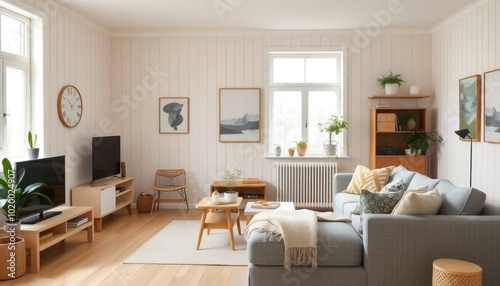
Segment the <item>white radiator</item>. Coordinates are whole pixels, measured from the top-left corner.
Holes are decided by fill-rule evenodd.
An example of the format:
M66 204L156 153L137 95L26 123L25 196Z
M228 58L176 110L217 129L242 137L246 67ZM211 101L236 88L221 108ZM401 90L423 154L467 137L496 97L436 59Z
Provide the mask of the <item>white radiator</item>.
M333 177L336 172L336 163L332 162L276 162L277 180L276 184L277 190L277 201L292 201L296 207L303 208L332 208L333 186Z

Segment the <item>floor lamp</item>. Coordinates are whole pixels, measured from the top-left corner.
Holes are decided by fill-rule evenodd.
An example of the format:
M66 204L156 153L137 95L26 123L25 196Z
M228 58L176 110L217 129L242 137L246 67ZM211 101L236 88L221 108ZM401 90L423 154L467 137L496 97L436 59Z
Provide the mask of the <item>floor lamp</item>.
M465 139L465 137L468 137L470 140L470 165L469 169L470 173L469 175L470 181L470 188L472 184L472 138L469 136L470 132L468 129L462 129L460 130L455 131L456 134L463 139Z

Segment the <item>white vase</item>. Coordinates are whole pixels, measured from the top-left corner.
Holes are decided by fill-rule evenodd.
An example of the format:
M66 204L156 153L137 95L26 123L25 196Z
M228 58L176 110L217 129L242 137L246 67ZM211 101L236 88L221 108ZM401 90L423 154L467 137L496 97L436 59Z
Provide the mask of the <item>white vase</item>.
M236 202L238 197L238 192L236 191L228 191L224 192L224 200L227 202Z
M410 95L416 95L420 94L420 87L418 86L411 86L410 89Z
M281 147L277 146L276 148L275 146L274 152L275 156L280 156L281 154Z
M398 90L399 86L398 84L386 84L385 87L385 94L388 95L394 95L398 94Z

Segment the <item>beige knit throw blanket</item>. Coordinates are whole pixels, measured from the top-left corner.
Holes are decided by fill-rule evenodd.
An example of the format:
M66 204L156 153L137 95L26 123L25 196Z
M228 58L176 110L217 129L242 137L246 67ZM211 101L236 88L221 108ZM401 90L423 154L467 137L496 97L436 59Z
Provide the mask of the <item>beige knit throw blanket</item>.
M256 214L245 229L245 238L247 239L252 231L267 232L271 232L276 235L281 235L285 246L284 267L290 271L292 265L309 265L313 268L317 268L317 217L314 211L306 210L297 210L293 211L279 210L270 210Z

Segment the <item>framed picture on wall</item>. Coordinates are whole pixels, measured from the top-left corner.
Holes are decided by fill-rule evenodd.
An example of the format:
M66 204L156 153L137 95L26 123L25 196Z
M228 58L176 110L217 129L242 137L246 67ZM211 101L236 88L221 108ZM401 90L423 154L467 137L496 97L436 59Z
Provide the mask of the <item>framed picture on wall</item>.
M459 129L469 129L471 139L474 141L480 141L481 139L480 135L481 117L481 79L480 75L475 75L469 77L463 78L459 80Z
M485 142L496 143L500 143L500 68L495 70L489 71L484 73L484 140Z
M219 91L219 142L260 142L260 121L261 115L260 92L260 88L221 88Z
M189 134L189 97L160 97L159 100L159 133L166 134Z

